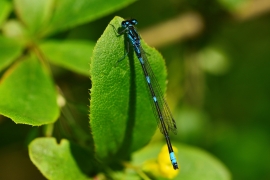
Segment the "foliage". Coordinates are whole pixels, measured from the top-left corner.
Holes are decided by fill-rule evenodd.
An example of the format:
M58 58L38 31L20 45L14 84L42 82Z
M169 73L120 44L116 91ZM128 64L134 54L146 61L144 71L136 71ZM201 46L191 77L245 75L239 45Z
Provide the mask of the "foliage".
M31 162L42 173L35 178L60 179L184 179L231 180L230 168L234 179L260 179L269 177L268 166L269 132L265 125L269 116L269 90L268 65L270 40L268 36L270 28L268 17L259 16L250 20L244 10L252 4L251 0L228 1L224 0L212 1L179 1L157 2L153 0L136 2L132 0L91 1L83 0L78 1L66 0L0 0L0 115L0 153L0 161L4 162L5 154L14 148L13 144L19 144L18 151L23 152L26 144ZM171 164L166 165L169 159L163 135L157 129L156 121L151 106L148 92L139 62L131 47L127 48L126 36L118 36L113 27L119 28L123 19L115 14L125 17L137 17L142 38L142 45L163 92L167 89L167 99L172 108L178 126L178 136L171 136L180 166L180 171L173 171ZM200 14L204 29L200 34L192 38L188 36L169 45L160 48L162 55L144 41L144 32L142 27L164 22L173 17L191 10ZM9 179L4 175L0 169L0 179ZM30 177L38 171L26 171ZM226 165L209 153L216 154ZM171 36L174 31L164 33ZM155 39L163 39L161 34ZM23 163L17 163L24 169Z

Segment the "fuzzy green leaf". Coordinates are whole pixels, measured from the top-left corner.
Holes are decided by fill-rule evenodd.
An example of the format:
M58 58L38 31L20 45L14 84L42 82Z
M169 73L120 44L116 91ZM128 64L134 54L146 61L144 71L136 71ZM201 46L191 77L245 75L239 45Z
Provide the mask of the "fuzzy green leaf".
M206 180L230 180L231 178L230 172L228 170L220 161L210 154L200 149L190 146L173 143L173 146L178 149L178 153L176 153L178 161L180 167L180 171L178 175L173 179L178 180ZM152 160L156 160L161 150L162 144L151 144L145 148L133 154L132 160L134 164L140 166L147 161ZM173 172L173 167L171 167L171 168ZM168 158L169 160L169 153Z
M58 180L62 179L69 180L90 180L84 173L81 168L80 160L89 161L89 157L86 151L81 149L67 140L65 139L61 140L60 144L57 144L56 139L52 138L37 138L29 144L29 155L31 160L37 167L46 178L52 180ZM74 157L82 157L78 159Z
M53 40L55 41L46 41L41 44L40 47L46 58L52 62L53 63L69 69L78 73L89 76L89 69L90 59L95 44L93 42L87 41L72 40L62 41L57 41Z
M48 73L44 67L34 58L29 57L16 64L5 73L0 82L0 114L1 114L10 118L16 123L19 123L33 125L41 125L51 123L57 119L59 115L59 108L56 102L56 91L52 81Z
M2 24L6 19L11 11L11 7L12 7L10 2L3 0L1 0L0 3L0 28Z
M92 21L103 16L126 6L131 3L135 1L136 0L109 0L111 1L103 0L90 0L92 1L86 0L75 1L73 0L57 0L55 3L55 9L50 26L50 27L47 33L51 33L57 31L77 26L77 25Z
M117 37L112 25L108 26L94 48L93 55L91 60L90 73L92 83L90 107L90 123L95 143L96 151L99 157L104 158L108 157L112 155L118 154L118 159L126 156L133 151L142 147L148 143L154 132L157 126L156 121L151 106L151 102L142 69L138 59L130 46L130 51L129 56L117 63L118 60L122 58L125 53L124 36ZM165 90L166 73L165 64L163 58L155 49L151 48L142 42L144 49L148 55L148 59L154 72L160 83L161 88ZM121 24L123 18L116 17L109 23L118 28Z
M51 15L51 13L54 1L52 0L40 0L36 1L30 0L15 0L14 3L16 11L18 15L23 22L27 27L28 30L32 33L34 33L43 28L45 24L46 25Z
M6 38L2 36L0 36L0 71L2 70L9 65L20 55L22 51L22 47L15 42L14 41L14 40Z

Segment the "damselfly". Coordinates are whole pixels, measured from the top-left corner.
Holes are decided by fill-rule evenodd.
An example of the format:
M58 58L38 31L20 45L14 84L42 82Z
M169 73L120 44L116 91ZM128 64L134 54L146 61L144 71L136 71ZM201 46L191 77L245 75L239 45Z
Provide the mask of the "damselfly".
M169 136L169 131L173 131L176 135L176 129L177 129L175 121L173 118L169 108L164 98L161 90L157 80L151 68L147 58L144 51L141 46L140 37L136 30L134 26L137 25L137 20L133 19L129 20L122 21L121 27L124 28L121 32L117 32L114 26L113 27L118 34L119 35L126 34L129 40L132 45L138 59L139 59L146 81L146 82L152 98L152 105L158 124L159 128L161 132L165 137L167 144L171 162L174 169L178 169L178 165L174 153Z

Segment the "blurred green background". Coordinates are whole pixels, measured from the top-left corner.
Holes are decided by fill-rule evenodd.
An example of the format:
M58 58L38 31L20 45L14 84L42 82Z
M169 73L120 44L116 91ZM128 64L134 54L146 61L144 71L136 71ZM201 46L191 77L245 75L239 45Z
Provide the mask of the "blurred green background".
M112 18L117 15L126 18L136 18L139 23L137 27L142 36L149 45L156 47L161 53L166 61L168 72L167 100L177 121L178 129L178 136L172 136L173 140L203 148L218 157L231 171L233 179L238 180L270 179L270 133L269 129L270 107L270 0L264 0L169 0L165 1L157 0L149 0L145 1L138 1L121 10L110 14L95 21L52 36L59 39L65 38L97 41ZM30 141L33 135L43 130L39 127L32 127L25 125L18 125L4 117L0 115L0 176L4 179L44 179L32 164L27 156L26 144ZM54 77L56 82L61 88L69 101L76 107L73 113L84 123L88 122L88 110L89 98L88 89L92 88L89 78L53 66ZM63 124L59 121L59 131L63 129Z

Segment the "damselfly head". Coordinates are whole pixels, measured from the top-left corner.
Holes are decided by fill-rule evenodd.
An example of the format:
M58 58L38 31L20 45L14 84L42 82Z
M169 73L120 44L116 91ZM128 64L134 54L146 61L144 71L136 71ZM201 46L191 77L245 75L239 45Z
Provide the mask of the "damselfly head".
M133 24L131 25L137 25L138 23L136 19L132 19L129 21Z
M128 21L122 21L121 27L122 26L124 28L128 27L130 24L131 23L127 20Z
M129 26L133 26L138 24L137 20L135 19L132 19L123 21L122 22L121 26L124 28L128 27Z

